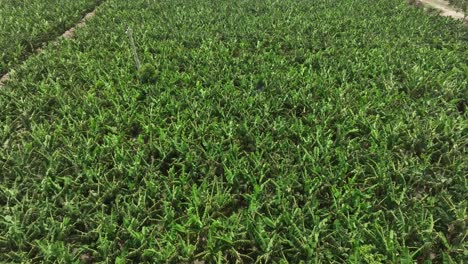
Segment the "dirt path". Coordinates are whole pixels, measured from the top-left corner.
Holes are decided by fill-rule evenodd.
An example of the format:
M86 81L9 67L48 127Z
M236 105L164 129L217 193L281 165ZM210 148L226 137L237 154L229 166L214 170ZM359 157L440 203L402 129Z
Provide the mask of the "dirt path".
M77 23L74 26L67 30L54 40L49 43L51 43L55 45L57 45L59 41L59 39L63 38L65 39L72 38L75 34L77 29L82 27L85 26L86 22L92 18L95 14L97 9L100 5L98 5L92 11L88 13ZM10 78L12 73L13 68L12 70L11 68L10 71L0 77L0 88L2 88ZM27 57L42 53L42 48L37 48L34 53L32 53ZM27 58L22 62L20 63L23 63L27 60Z
M450 6L448 2L444 0L420 0L420 2L427 6L429 6L441 11L441 15L463 20L465 17L464 13L459 11L455 8L451 6Z

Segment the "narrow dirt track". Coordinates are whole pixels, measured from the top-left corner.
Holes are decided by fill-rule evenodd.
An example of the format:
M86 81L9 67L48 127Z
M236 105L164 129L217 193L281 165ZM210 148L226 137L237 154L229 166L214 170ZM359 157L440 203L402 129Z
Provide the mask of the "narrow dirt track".
M76 31L76 29L80 28L86 25L87 21L91 19L95 15L97 8L102 4L98 4L92 11L88 13L77 23L72 27L67 30L54 40L49 43L56 44L58 44L59 39L63 38L66 39L71 38L75 35ZM10 69L10 71L0 77L0 88L2 88L10 78L11 77L12 69ZM32 53L23 61L20 64L24 63L30 56L36 55L42 53L42 48L38 48Z
M420 0L424 5L429 6L441 11L441 15L444 16L450 17L463 20L465 18L465 14L462 12L457 11L456 8L452 7L447 1L443 0Z

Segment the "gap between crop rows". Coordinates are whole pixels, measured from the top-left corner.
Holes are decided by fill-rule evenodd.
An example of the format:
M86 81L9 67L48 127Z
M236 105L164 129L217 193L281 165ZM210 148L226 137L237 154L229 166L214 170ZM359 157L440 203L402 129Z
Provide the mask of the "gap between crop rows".
M39 54L43 51L44 44L51 43L58 46L58 40L61 38L68 39L73 37L76 33L76 29L85 26L88 21L95 15L96 11L105 1L100 1L89 11L75 24L70 28L66 30L56 37L49 40L37 44L34 50L24 55L24 58L15 66L17 67L27 61L29 57ZM11 67L5 74L0 77L0 89L4 86L10 78L11 74L15 67Z

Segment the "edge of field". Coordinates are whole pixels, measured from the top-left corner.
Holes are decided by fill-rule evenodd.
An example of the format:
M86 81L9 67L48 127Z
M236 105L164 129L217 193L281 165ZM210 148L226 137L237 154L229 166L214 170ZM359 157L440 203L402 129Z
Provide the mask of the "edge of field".
M97 10L105 1L99 1L96 5L86 11L80 20L71 27L64 31L58 34L54 34L52 33L50 37L45 41L33 44L34 48L33 50L24 54L22 59L16 66L23 64L29 57L33 55L42 53L44 45L48 43L51 43L57 46L60 39L66 39L71 38L75 35L76 29L80 28L86 25L87 21L94 17ZM7 72L0 76L0 89L7 83L10 78L15 67L11 67Z
M454 18L455 19L464 20L466 19L466 15L462 12L451 6L447 1L443 0L420 0L420 1L423 5L428 6L437 10L440 11L440 15Z

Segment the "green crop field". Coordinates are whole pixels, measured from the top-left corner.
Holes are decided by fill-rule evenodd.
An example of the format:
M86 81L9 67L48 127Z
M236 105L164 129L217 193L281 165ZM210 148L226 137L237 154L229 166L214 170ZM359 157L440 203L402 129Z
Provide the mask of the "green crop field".
M119 263L462 263L467 261L468 141L468 29L462 22L425 13L401 0L218 0L106 0L98 9L95 16L71 39L61 39L58 46L49 44L42 53L28 58L0 91L0 262ZM126 26L130 26L142 68L136 70ZM11 47L21 40L12 35ZM18 18L27 24L28 16Z
M26 0L0 0L0 74L6 73L11 67L15 65L45 41L51 40L80 20L81 16L103 0Z

